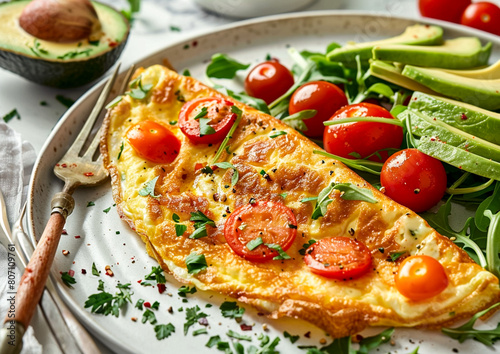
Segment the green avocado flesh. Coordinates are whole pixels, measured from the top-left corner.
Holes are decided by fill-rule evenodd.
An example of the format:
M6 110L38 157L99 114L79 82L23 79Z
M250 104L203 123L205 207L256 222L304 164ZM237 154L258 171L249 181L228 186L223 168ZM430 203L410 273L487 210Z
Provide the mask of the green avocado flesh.
M402 73L403 76L410 78L436 92L461 101L465 102L490 110L495 110L500 109L500 79L490 80L465 77L447 72L439 69L424 68L406 65Z
M372 51L373 47L377 46L393 44L422 45L432 45L441 44L443 40L442 38L443 32L442 28L437 26L421 25L408 26L405 31L401 35L382 40L362 43L350 43L340 48L337 48L328 53L327 56L330 61L340 61L346 64L355 64L355 58L359 55L362 61L370 59L372 56Z
M466 133L437 119L434 119L422 113L408 109L397 116L400 120L409 119L411 124L411 129L413 134L419 137L429 137L434 138L440 142L450 145L479 156L499 162L500 162L500 146Z
M0 4L0 66L26 78L31 81L45 85L63 88L80 86L95 80L103 74L114 64L121 53L128 38L129 28L128 21L117 11L107 5L96 2L92 2L100 20L103 34L97 42L90 42L86 39L72 43L57 43L38 39L23 30L19 24L19 18L24 8L30 1L23 0Z
M408 106L408 110L417 111L433 119L434 118L473 136L477 137L495 144L500 145L500 114L490 111L465 103L440 97L434 96L419 92L415 92L412 97Z
M452 69L466 69L486 65L491 53L492 44L490 42L483 47L479 39L475 37L461 37L454 39L447 40L441 45L431 46L395 44L375 46L373 49L373 58L379 60L428 67Z

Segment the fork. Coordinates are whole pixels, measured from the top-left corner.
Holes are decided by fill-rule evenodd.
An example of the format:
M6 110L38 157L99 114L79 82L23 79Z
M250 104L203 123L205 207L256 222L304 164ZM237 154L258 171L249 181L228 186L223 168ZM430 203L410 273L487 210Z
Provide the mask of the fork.
M72 145L54 168L54 172L57 177L64 181L64 186L62 192L56 193L51 200L51 214L41 237L20 281L15 300L15 316L11 318L6 317L5 324L9 323L15 326L18 334L15 338L16 346L21 347L21 339L32 318L45 286L66 219L72 212L75 204L72 194L78 186L94 186L104 181L108 176L107 172L102 163L102 155L95 159L99 144L100 136L99 131L95 136L86 150L81 154L83 148L92 131L93 126L104 106L118 74L119 64L117 67L103 89L94 107L85 124ZM132 67L128 72L120 91L121 94L132 72Z

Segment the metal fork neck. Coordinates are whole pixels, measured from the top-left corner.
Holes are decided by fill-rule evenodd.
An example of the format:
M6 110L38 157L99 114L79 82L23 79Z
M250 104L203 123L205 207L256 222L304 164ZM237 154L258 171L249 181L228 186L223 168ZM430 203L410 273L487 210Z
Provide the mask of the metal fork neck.
M66 219L72 212L74 208L75 204L74 199L71 194L64 192L60 192L55 194L51 201L51 214L58 213L62 215Z

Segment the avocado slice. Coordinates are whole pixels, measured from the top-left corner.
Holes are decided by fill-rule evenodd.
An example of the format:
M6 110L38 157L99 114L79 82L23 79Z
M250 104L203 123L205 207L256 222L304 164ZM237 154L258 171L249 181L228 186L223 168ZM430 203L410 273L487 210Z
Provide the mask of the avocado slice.
M129 23L122 14L109 6L98 2L92 2L102 25L102 37L97 41L82 40L70 43L58 43L38 39L24 31L19 25L19 18L24 8L30 1L20 0L0 4L0 66L29 80L44 85L62 88L77 87L93 81L105 73L116 61L124 48L129 35Z
M481 67L477 69L463 70L453 70L443 69L445 72L461 76L466 77L477 79L482 79L489 80L500 79L500 59L497 62L489 66L485 67Z
M370 71L372 75L413 91L418 91L430 94L436 94L436 92L421 84L414 80L402 75L402 70L391 63L381 61L377 60L370 60Z
M412 79L434 91L446 96L490 110L495 110L500 109L500 79L491 80L466 77L450 73L439 69L429 68L423 68L410 65L406 65L402 73L402 75Z
M372 57L372 47L390 44L424 45L435 45L443 43L443 31L441 27L436 26L415 24L417 25L407 27L402 34L394 37L376 41L357 43L349 43L344 46L335 49L327 53L327 58L331 61L337 61L342 62L348 66L355 66L355 59L358 54L363 62Z
M406 119L410 119L412 133L419 137L428 136L433 137L443 143L454 146L458 148L494 161L500 162L500 146L476 137L449 125L437 119L434 119L419 112L408 109L397 116L401 120Z
M424 153L458 168L462 170L476 174L490 179L500 180L500 163L483 157L451 145L441 142L434 137L426 136L420 138L418 149Z
M447 124L472 135L493 143L500 145L500 134L497 133L500 131L500 114L490 111L462 102L418 92L414 92L407 108L414 111L418 111L434 119L440 120Z
M475 37L460 37L454 39L446 40L443 44L438 46L394 44L374 46L373 51L373 58L379 60L429 67L452 69L466 69L486 65L491 53L492 44L489 42L483 47L479 39Z

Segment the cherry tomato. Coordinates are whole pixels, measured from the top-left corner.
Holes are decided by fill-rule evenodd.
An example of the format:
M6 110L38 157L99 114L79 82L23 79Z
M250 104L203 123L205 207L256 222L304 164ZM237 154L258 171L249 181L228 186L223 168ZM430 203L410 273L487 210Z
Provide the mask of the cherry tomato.
M294 78L290 71L276 60L271 60L259 64L250 71L245 80L245 91L251 96L259 98L269 104L285 93L294 83Z
M153 121L148 120L137 123L127 131L126 136L129 142L139 156L152 162L159 163L169 163L173 162L179 153L181 144L179 140L169 129L162 125Z
M421 15L425 17L428 17L442 20L456 23L460 23L460 20L463 12L468 5L471 4L471 0L419 0L418 4Z
M278 252L264 244L272 244L279 245L284 252L292 245L296 235L297 222L293 212L287 207L280 203L268 201L257 201L257 202L246 204L236 209L227 220L224 226L224 235L228 244L236 254L250 261L265 261L278 256ZM262 244L252 249L250 241L256 243L258 238L262 238Z
M500 35L500 8L495 4L488 2L476 2L468 6L463 13L461 19L461 24L478 29L498 35Z
M313 109L317 111L316 115L310 119L304 120L307 129L304 134L310 137L322 137L325 127L322 123L327 120L340 108L348 104L346 96L340 88L333 84L323 81L312 81L300 86L294 93L291 98L289 106L289 113L294 114L304 110Z
M312 272L319 275L340 280L353 278L361 276L370 269L372 262L371 253L365 244L349 237L331 237L322 239L313 244L306 250L306 254L304 260Z
M232 102L220 98L212 97L200 98L186 102L181 109L179 113L178 123L181 130L194 144L213 144L223 140L231 128L237 117L231 110ZM200 119L209 119L208 125L212 130L210 133L202 135L200 129ZM204 109L206 109L206 114L202 114Z
M416 149L405 149L394 154L384 163L381 173L381 184L385 189L385 194L395 201L411 209L416 212L422 212L428 210L439 202L442 198L446 190L447 180L445 169L440 161L423 153Z
M408 298L415 301L426 299L437 295L443 291L448 285L448 279L444 268L439 261L429 256L423 255L414 255L406 258L401 264L395 278L396 289L403 295Z
M346 158L365 158L382 149L395 148L399 148L403 140L403 131L402 127L390 124L367 122L357 122L328 126L325 130L323 139L325 151ZM369 103L363 102L346 106L337 111L329 120L356 117L376 117L394 119L394 117L383 107ZM373 161L382 162L388 158L388 151L380 151L378 155L373 155L369 159Z

